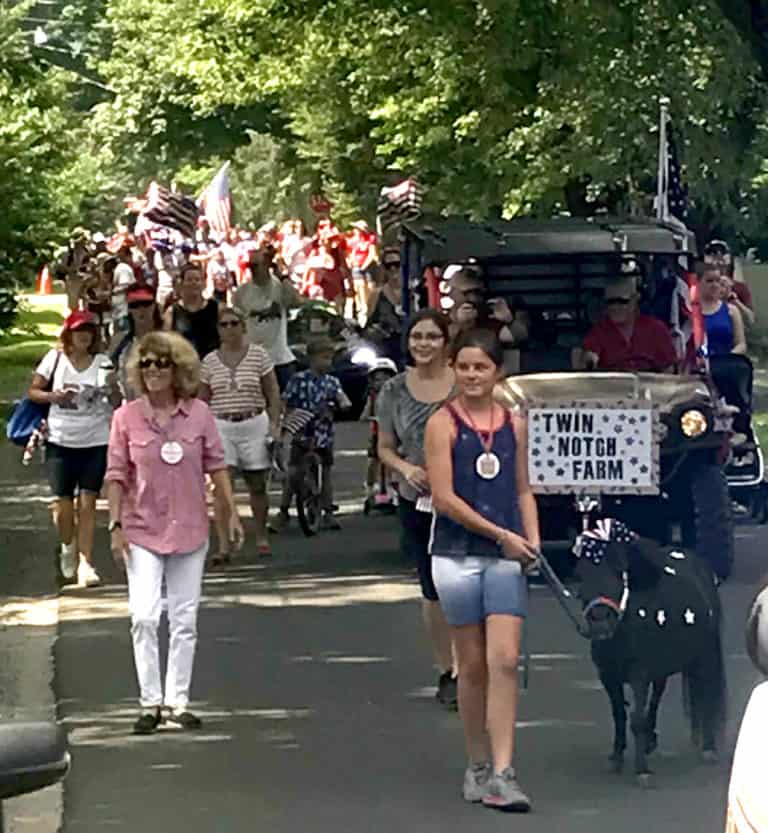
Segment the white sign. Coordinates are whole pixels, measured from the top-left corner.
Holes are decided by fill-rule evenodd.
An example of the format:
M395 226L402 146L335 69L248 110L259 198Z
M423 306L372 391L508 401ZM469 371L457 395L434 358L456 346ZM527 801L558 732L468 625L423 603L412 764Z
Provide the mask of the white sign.
M533 407L528 410L529 442L529 477L534 492L549 493L658 494L659 433L657 412L646 403L623 403L616 407L603 407L582 403L565 404L552 407Z

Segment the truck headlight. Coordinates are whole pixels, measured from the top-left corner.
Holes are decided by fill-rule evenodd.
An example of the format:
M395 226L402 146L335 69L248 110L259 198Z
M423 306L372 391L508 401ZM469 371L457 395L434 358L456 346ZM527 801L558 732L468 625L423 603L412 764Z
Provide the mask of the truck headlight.
M684 412L680 418L680 427L685 437L692 438L700 436L706 432L708 428L708 423L705 415L700 410L692 409Z

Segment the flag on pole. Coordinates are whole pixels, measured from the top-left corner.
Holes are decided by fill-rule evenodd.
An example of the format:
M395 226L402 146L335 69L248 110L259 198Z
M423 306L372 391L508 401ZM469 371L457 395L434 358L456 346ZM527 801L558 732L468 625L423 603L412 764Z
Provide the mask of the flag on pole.
M402 223L417 219L421 216L424 191L421 185L413 178L409 178L395 186L381 189L377 207L377 230L380 238L399 228Z
M673 128L669 114L669 99L660 99L659 156L656 209L656 216L660 221L686 223L688 216L688 187L683 183L680 163Z
M152 223L180 231L185 237L190 238L194 237L198 212L198 208L194 200L179 193L173 192L161 186L156 182L152 182L149 187L146 198L146 206L141 215Z
M656 203L656 217L661 221L684 226L688 218L688 187L684 183L672 123L669 114L669 99L661 98L660 103L658 185ZM706 362L707 350L706 330L700 304L696 275L684 268L678 276L676 289L674 294L671 325L673 337L677 340L678 353L686 370L697 370Z
M198 201L202 216L208 221L211 230L219 234L226 234L230 229L232 203L231 198L229 173L230 161L224 163L224 164L205 189Z

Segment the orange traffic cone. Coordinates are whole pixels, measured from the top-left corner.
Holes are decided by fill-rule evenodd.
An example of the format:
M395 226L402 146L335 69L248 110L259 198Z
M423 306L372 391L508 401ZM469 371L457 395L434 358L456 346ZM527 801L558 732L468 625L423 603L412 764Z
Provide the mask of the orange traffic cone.
M38 295L49 295L53 292L51 272L47 264L43 267L38 275L36 291Z

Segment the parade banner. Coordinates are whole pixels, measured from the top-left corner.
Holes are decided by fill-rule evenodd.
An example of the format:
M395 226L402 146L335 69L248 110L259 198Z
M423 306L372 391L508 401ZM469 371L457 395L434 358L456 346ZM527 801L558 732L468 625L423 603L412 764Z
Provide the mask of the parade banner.
M528 463L530 481L534 492L545 494L574 494L583 493L622 494L659 494L659 457L660 435L658 412L647 403L623 402L604 404L570 402L539 407L534 405L528 409L529 442Z

